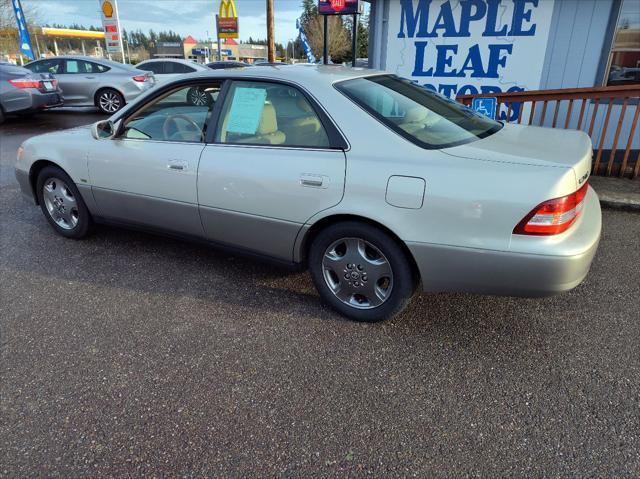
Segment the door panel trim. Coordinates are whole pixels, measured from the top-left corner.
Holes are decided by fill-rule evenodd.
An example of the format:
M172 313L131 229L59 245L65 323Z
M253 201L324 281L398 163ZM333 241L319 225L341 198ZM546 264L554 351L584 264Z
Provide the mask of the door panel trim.
M198 237L205 237L197 205L188 203L97 187L93 186L92 191L97 205L107 205L106 210L122 210L122 216L105 215L103 209L99 207L99 215L109 219L128 222L141 225L160 225L164 229Z
M303 225L298 223L261 216L210 207L200 205L200 214L205 234L212 241L252 251L289 262L293 261L293 254L295 241L298 234Z

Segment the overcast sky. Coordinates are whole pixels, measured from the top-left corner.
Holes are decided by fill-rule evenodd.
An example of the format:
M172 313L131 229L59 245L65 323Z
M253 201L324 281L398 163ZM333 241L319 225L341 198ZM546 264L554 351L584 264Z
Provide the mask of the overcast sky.
M205 39L207 30L212 39L215 35L215 15L219 7L219 0L118 0L118 5L122 27L127 30L141 29L146 32L150 29L159 30L172 30L183 36L191 35L199 39ZM21 0L24 9L35 8L38 23L80 24L100 26L99 7L98 0ZM240 39L252 38L266 39L266 0L235 0L240 26ZM276 41L283 43L296 37L295 19L301 15L301 0L275 0L275 27Z

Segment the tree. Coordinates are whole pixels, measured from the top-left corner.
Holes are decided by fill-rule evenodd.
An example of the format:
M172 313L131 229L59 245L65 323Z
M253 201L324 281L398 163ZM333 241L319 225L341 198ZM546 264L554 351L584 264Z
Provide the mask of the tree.
M356 58L368 58L369 23L369 14L364 14L359 16L357 36L358 41L357 44L357 53ZM353 29L353 24L352 17L350 16L344 20L345 26L349 32L350 40L351 40ZM351 51L346 55L350 61L352 57Z
M316 58L322 58L324 31L323 18L318 13L316 2L313 0L303 0L302 4L303 12L301 19L301 23L310 45ZM351 44L351 36L345 26L341 16L335 15L329 16L329 33L328 46L329 54L334 63L341 63L347 60Z

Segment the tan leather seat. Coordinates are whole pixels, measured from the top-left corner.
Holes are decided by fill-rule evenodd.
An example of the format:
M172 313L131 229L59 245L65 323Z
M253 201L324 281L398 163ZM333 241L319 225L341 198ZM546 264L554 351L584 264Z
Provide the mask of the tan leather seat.
M417 107L412 109L408 110L402 122L398 126L405 131L410 134L414 134L419 131L425 128L427 125L428 110L424 108Z
M325 146L328 141L326 135L323 130L322 125L309 103L303 97L299 97L296 102L296 107L309 115L304 116L288 121L287 124L282 126L283 129L286 133L288 144L292 145L309 146Z
M286 134L279 130L274 106L270 104L265 104L262 113L259 125L255 135L243 138L237 139L235 143L252 144L266 144L279 145L284 143L286 139Z

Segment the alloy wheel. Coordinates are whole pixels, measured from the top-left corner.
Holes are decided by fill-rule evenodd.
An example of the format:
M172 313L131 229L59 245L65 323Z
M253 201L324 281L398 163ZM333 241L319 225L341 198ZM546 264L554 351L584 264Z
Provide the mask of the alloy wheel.
M71 230L77 226L79 219L79 213L77 201L71 190L66 183L58 178L50 178L45 181L43 188L43 198L47 211L55 223L62 228L66 230Z
M195 106L204 106L208 105L208 100L207 93L197 88L194 88L189 92L190 96L190 102Z
M323 276L327 285L333 294L343 303L358 309L370 309L378 307L390 297L393 286L393 272L389 261L379 249L369 242L359 238L342 238L332 243L325 251L322 261Z
M114 113L121 108L121 101L118 94L114 92L110 91L105 91L100 95L99 100L100 108L109 113Z

